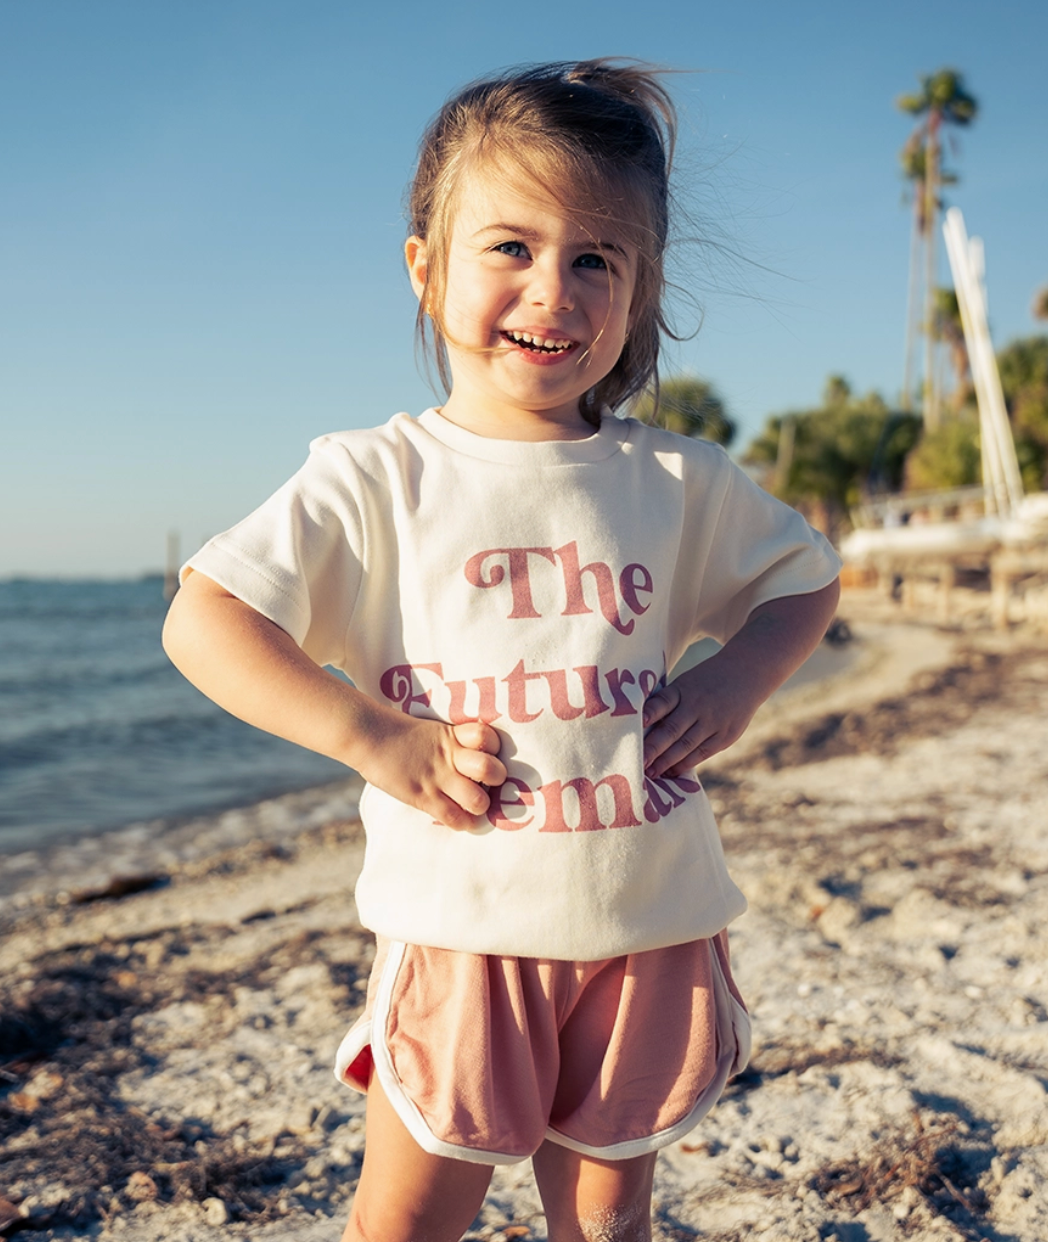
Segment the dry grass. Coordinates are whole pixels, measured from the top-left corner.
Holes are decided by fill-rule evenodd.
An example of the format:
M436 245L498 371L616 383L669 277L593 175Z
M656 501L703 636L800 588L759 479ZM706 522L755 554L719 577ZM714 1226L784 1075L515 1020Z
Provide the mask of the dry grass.
M938 1118L927 1126L915 1112L912 1130L888 1135L857 1156L824 1166L807 1183L832 1207L856 1214L873 1206L893 1203L909 1188L916 1192L929 1214L947 1218L962 1237L984 1242L988 1235L983 1221L990 1202L977 1181L990 1160L988 1146L970 1140L968 1127L957 1118Z
M1001 699L1003 669L1009 659L994 653L971 651L962 654L954 665L920 678L914 692L904 697L889 698L863 711L829 713L788 736L767 741L756 754L746 756L748 767L775 770L857 753L891 755L909 738L916 736L940 736L965 723L982 703ZM1010 663L1028 658L1042 659L1040 652L1020 653Z
M48 1186L52 1191L45 1211L32 1213L32 1229L87 1225L146 1200L169 1203L220 1198L233 1215L256 1220L274 1217L277 1195L289 1175L313 1153L301 1140L286 1134L265 1145L249 1144L240 1133L218 1134L201 1122L178 1119L161 1121L125 1104L119 1097L118 1080L123 1075L148 1066L149 1057L132 1039L133 1018L161 1004L234 985L238 979L182 977L181 997L173 996L170 975L160 996L151 989L149 973L133 954L116 957L112 947L90 946L49 956L38 963L32 983L0 997L0 1107L0 1193L19 1185ZM31 1224L22 1216L0 1224L0 1234L7 1236ZM48 1084L43 1093L22 1089L28 1080Z

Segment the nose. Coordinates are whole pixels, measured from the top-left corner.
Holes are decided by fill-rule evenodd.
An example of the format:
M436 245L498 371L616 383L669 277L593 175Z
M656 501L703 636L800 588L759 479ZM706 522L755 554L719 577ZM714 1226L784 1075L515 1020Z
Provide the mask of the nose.
M527 293L529 302L533 305L556 311L573 310L575 302L572 267L569 261L553 255L547 255L533 264L531 270L531 279Z

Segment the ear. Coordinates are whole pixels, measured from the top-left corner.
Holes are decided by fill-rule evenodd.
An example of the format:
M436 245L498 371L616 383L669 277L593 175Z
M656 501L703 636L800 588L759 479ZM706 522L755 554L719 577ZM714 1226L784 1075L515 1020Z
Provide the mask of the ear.
M405 256L410 280L413 289L420 302L424 302L427 276L427 251L426 242L420 237L412 235L405 244Z

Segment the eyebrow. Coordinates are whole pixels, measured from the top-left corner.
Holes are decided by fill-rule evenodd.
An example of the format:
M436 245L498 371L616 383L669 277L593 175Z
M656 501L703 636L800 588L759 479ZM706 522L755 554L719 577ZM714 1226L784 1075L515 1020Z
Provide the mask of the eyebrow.
M498 222L479 228L473 236L477 239L487 234L498 233L508 233L526 241L532 241L541 240L542 236L538 231L527 227L509 222ZM630 256L622 245L613 241L605 241L597 239L591 239L579 245L591 246L599 250L613 252L625 258Z

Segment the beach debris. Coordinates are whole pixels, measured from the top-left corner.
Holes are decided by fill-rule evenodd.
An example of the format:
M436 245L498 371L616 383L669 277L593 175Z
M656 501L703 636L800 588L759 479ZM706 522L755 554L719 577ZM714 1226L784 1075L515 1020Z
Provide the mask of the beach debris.
M207 1224L214 1227L224 1226L230 1220L230 1213L224 1201L216 1197L211 1197L204 1200L203 1205L204 1213Z
M278 1154L271 1143L247 1142L239 1132L223 1133L196 1119L173 1116L155 1116L123 1101L118 1087L123 1077L149 1068L152 1051L137 1042L135 1019L164 1002L194 1001L197 995L232 990L233 981L217 973L165 978L163 984L147 970L138 939L126 944L82 945L39 956L30 985L15 983L11 992L0 987L0 1053L9 1079L31 1074L19 1089L0 1094L0 1146L5 1149L4 1173L9 1185L34 1184L46 1169L46 1186L23 1199L16 1218L0 1229L0 1235L27 1228L81 1228L142 1203L171 1204L195 1202L217 1219L218 1207L206 1208L208 1201L220 1202L227 1218L275 1219L274 1196L311 1151L300 1138L285 1136Z
M826 1166L811 1177L808 1184L833 1207L845 1207L851 1212L863 1211L875 1204L888 1204L909 1190L918 1192L925 1205L957 1226L964 1237L981 1238L985 1234L974 1230L989 1207L988 1198L977 1182L989 1159L978 1142L965 1142L970 1128L956 1117L937 1118L927 1126L915 1111L912 1132L886 1135L866 1152ZM909 1210L915 1197L911 1193L903 1200Z
M17 1092L8 1097L8 1102L11 1108L18 1112L25 1113L32 1113L39 1105L39 1099L25 1092Z
M25 1094L40 1100L49 1100L58 1094L64 1086L64 1078L60 1074L47 1070L42 1070L34 1075L25 1086Z
M4 1233L10 1226L23 1219L23 1215L19 1207L6 1198L0 1196L0 1233Z
M135 1171L129 1177L124 1189L124 1194L136 1203L155 1200L159 1193L157 1184L149 1174L141 1171Z
M73 890L69 895L69 904L82 905L101 900L120 898L153 889L169 882L169 877L162 873L147 873L136 875L116 875L100 887Z
M847 621L838 616L832 620L822 640L833 647L840 647L845 646L852 642L854 637L851 629Z
M747 761L750 766L774 771L851 754L890 755L897 753L911 734L923 737L940 736L967 722L980 705L994 701L1000 690L1001 656L974 651L960 653L955 663L936 673L926 673L916 680L908 695L886 699L866 710L829 713L808 723L804 729L793 730L786 736L767 740Z

